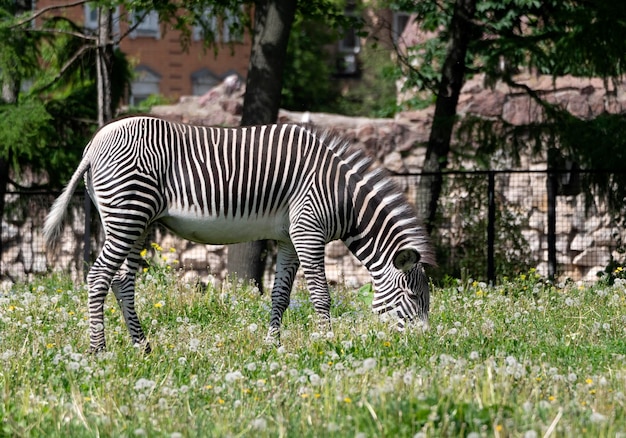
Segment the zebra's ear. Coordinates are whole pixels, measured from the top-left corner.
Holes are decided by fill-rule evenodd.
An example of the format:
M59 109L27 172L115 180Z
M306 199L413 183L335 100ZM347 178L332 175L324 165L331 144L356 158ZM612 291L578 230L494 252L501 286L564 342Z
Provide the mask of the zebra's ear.
M406 272L413 268L420 260L420 255L415 249L411 248L406 248L398 251L395 255L393 259L393 263L395 268L404 272Z

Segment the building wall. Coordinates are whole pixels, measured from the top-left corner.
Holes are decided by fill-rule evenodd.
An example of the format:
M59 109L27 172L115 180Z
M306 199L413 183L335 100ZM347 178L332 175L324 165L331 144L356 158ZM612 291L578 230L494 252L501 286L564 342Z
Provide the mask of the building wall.
M119 47L128 57L137 72L137 81L147 78L156 80L159 93L170 99L175 100L184 95L192 95L194 90L192 78L208 74L220 82L226 75L235 73L244 79L247 74L251 43L250 34L245 34L242 40L231 44L220 43L216 54L212 48L205 48L202 41L192 40L186 51L181 44L181 33L168 24L160 24L157 36L138 33L129 35L120 42ZM66 17L76 23L85 24L85 6L79 6L55 9L49 13ZM129 28L128 20L118 18L129 16L122 10L117 16L115 31L117 35L124 34ZM38 0L34 9L39 10L51 6L57 6L70 3L70 0Z

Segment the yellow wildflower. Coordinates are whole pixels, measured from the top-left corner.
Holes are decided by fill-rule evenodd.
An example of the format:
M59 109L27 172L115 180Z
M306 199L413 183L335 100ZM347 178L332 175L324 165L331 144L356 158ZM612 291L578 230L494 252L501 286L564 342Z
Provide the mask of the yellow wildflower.
M140 253L140 255L143 259L144 258L147 256L147 249L144 248Z

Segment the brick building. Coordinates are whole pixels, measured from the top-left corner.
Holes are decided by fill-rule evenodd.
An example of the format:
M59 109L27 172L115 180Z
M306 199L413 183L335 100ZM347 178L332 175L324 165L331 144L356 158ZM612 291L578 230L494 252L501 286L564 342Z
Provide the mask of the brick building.
M137 104L152 94L159 94L176 101L182 95L201 95L233 73L242 78L246 77L251 48L251 35L245 31L243 35L230 35L228 21L236 18L217 19L208 12L205 17L217 38L217 51L205 47L200 28L194 28L189 46L184 50L181 44L181 32L172 28L170 24L159 22L156 12L145 14L126 11L118 7L114 14L114 33L117 40L121 34L126 36L119 41L119 47L127 56L133 66L135 74L128 98L129 104ZM386 9L379 10L366 7L363 14L370 39L390 51L393 42L401 32L410 18L407 14ZM353 30L348 30L344 38L338 41L334 47L329 47L331 55L335 57L337 68L336 73L339 78L360 78L359 52L362 44L367 43ZM52 14L64 16L94 33L98 25L98 11L88 3L72 6L72 0L38 0L33 7L38 10L53 6ZM356 2L348 0L346 14L356 14ZM134 30L127 35L129 29L136 24L136 17L144 17Z
M219 40L217 53L212 49L204 46L200 29L194 28L189 46L184 50L181 44L181 32L173 29L171 25L159 22L156 12L149 12L138 26L119 42L119 47L127 56L134 68L135 74L130 91L129 102L134 105L152 94L159 94L174 100L183 95L201 95L228 75L235 73L242 78L246 76L250 54L251 38L249 34L237 35L230 35L228 23L207 15L208 20ZM55 9L51 13L66 17L89 30L96 30L98 23L98 12L87 3ZM135 23L135 15L118 7L114 14L114 34L118 37L125 34ZM56 6L72 3L67 0L40 0L36 2L35 9L40 10L50 6Z

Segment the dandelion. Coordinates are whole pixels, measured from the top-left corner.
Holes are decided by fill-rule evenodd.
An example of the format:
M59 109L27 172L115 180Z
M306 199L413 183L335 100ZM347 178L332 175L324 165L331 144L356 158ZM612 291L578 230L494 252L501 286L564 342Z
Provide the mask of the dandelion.
M250 427L255 430L265 430L267 427L267 421L263 418L256 418L250 423Z
M590 421L593 423L602 423L606 421L607 419L608 418L604 415L597 412L593 412L590 417Z
M340 430L340 426L335 423L331 423L333 422L327 424L327 430L330 432L336 432Z
M148 390L152 389L156 386L156 382L155 381L143 378L139 378L136 382L134 386L134 389L139 390L143 390L147 389Z
M363 361L363 365L362 366L364 371L368 371L374 369L376 366L377 362L375 358L368 358Z
M144 248L140 253L140 255L143 259L144 258L147 256L147 251L148 253L147 249Z
M247 363L246 368L247 370L252 372L256 370L257 368L257 364L254 362L252 362L248 364Z
M250 331L252 333L256 332L258 328L258 325L254 323L251 323L248 327L248 331Z
M225 381L229 383L232 383L238 380L244 379L243 378L243 374L239 371L233 371L235 372L230 372L225 375Z
M349 397L344 397L343 401L348 404L352 403L352 399Z
M189 340L189 347L190 351L194 352L198 351L199 345L200 347L201 342L199 339L193 338Z
M154 304L155 309L156 308L162 308L164 305L165 304L164 301L160 301Z

